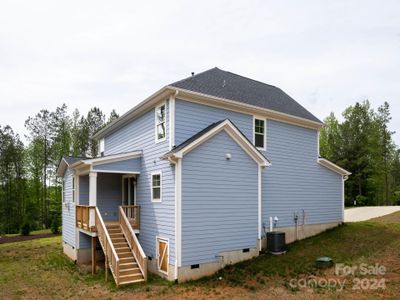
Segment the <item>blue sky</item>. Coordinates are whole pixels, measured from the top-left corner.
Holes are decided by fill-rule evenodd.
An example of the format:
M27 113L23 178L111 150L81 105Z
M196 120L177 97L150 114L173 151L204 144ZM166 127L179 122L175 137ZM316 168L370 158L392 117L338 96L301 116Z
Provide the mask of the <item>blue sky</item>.
M193 72L201 72L214 66L280 87L322 120L332 111L339 116L344 108L358 101L369 99L374 108L386 101L390 103L393 118L390 129L398 131L393 138L400 146L400 1L165 1L1 1L0 6L0 125L10 124L21 135L25 134L24 120L42 108L54 109L65 102L71 111L75 108L85 112L91 107L98 106L108 114L113 107L121 114L163 86L188 76Z

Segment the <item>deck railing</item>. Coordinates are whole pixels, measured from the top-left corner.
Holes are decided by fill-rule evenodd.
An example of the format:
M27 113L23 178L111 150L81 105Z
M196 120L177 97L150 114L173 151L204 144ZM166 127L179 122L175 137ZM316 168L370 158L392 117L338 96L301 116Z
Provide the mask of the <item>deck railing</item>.
M132 252L141 271L145 280L147 280L147 258L138 240L131 224L130 219L126 214L126 211L132 211L130 210L126 210L127 206L119 206L119 222L122 231L129 245ZM136 207L137 209L133 211L138 212L140 207Z
M122 205L124 206L120 206L125 214L129 222L133 229L140 229L140 206L134 205Z
M94 206L82 205L76 205L76 227L89 231L96 231L95 222L95 211L96 207Z
M109 266L117 285L119 285L119 262L120 260L117 254L104 222L99 211L97 207L95 209L95 224L97 231L98 238L105 254L105 267ZM107 275L107 269L106 272Z

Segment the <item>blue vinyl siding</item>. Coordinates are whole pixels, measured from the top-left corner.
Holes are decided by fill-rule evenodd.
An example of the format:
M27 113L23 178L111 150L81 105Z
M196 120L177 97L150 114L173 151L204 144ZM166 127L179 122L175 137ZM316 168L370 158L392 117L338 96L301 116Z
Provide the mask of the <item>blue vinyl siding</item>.
M263 171L262 180L262 222L269 224L269 216L279 216L278 227L294 226L293 214L297 212L302 221L303 208L306 214L306 224L319 224L340 221L342 213L342 177L317 163L318 153L317 149L318 139L317 130L305 128L267 119L266 129L267 139L265 155L271 161L272 165ZM181 100L176 100L176 113L175 136L177 145L214 122L228 118L240 129L249 140L253 142L253 116L249 115Z
M182 265L189 265L220 260L217 256L222 252L256 247L258 231L257 227L258 189L258 166L226 132L222 131L184 156L182 166ZM227 161L226 156L228 152L233 156Z
M73 176L71 170L67 169L64 175L63 181L65 181L64 188L65 186L64 193L64 203L62 203L62 225L63 241L72 246L76 248L76 240L75 217L75 203L73 203L72 192L73 194L72 187L72 180Z
M93 166L94 171L95 170L109 171L130 172L138 172L139 174L141 167L141 158L139 157L140 158L129 159L110 163L106 163Z
M342 215L342 177L317 163L317 131L275 121L267 120L267 156L273 164L264 171L263 182L263 221L267 223L270 216L275 216L279 217L278 227L295 226L293 218L295 212L299 213L299 219L302 223L303 210L305 210L307 224L318 224L341 221Z
M89 205L89 176L87 175L81 175L83 176L79 176L79 204L82 205Z
M97 178L97 206L101 214L104 221L114 221L118 220L119 216L118 210L120 205L122 205L122 174L98 173Z
M230 119L242 132L251 142L253 139L252 135L253 129L253 115L244 114L226 110L203 105L177 99L175 103L175 144L178 145L194 135L211 124L218 121L226 119Z
M138 150L142 150L143 154L141 161L141 168L137 183L137 205L141 205L141 214L140 219L141 223L139 240L147 256L156 257L156 236L169 238L170 264L175 265L175 197L174 168L168 161L160 160L160 156L169 151L169 109L167 100L166 111L166 140L158 143L155 142L155 107L121 128L105 137L105 155L107 155ZM162 203L153 203L151 200L151 171L162 171Z
M91 248L91 237L88 235L84 233L80 232L78 232L79 234L79 249L84 249Z

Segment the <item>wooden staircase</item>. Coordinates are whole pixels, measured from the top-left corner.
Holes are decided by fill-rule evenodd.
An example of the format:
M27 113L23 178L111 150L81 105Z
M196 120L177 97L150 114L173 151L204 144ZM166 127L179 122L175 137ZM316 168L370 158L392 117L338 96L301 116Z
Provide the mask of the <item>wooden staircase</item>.
M119 206L119 218L118 222L106 224L103 220L99 211L98 207L93 207L95 220L95 228L102 248L105 255L106 279L107 281L108 269L110 269L117 286L140 282L147 280L147 258L139 242L133 229L133 224L138 221L128 217L126 213L127 209L134 209L134 206L131 207L127 206L123 207Z
M119 266L118 279L117 281L119 285L123 285L145 281L144 275L142 273L140 269L133 253L122 231L120 224L113 223L109 224L106 223L106 227L116 252L119 259Z

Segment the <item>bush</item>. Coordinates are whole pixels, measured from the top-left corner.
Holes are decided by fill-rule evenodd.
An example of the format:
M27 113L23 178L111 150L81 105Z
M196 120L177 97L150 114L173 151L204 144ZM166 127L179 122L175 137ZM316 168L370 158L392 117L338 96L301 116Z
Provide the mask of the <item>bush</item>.
M21 235L26 236L30 235L31 230L31 226L29 222L27 221L25 221L22 226L21 229Z
M356 198L356 205L359 206L364 206L366 205L368 200L367 197L366 197L362 195L357 195Z
M51 231L53 234L57 234L59 233L59 229L60 225L59 222L58 217L55 216L52 221L51 226Z

